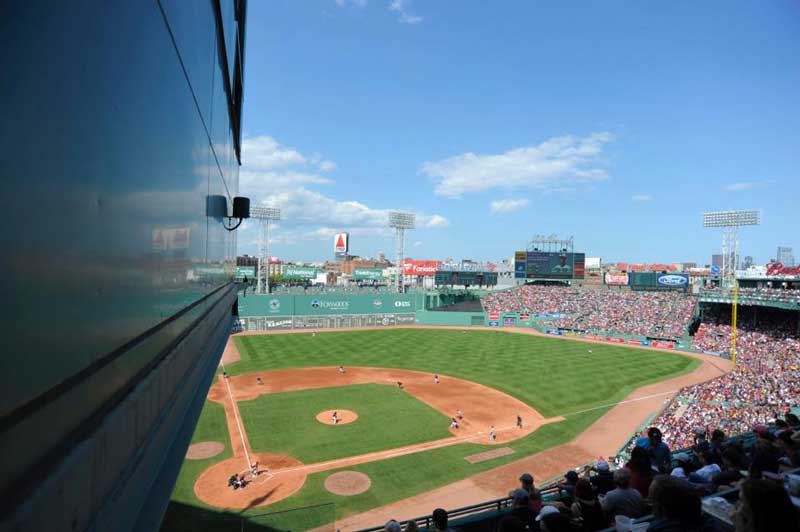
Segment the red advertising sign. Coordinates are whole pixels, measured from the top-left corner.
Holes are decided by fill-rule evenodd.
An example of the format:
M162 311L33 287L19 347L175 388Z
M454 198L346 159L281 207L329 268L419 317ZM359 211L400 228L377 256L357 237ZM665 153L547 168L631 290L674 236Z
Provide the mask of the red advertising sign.
M628 341L629 344L636 345L641 345L641 344L640 340L630 339Z
M654 341L650 343L653 347L669 349L674 349L674 344L670 342Z
M625 339L623 338L616 338L608 336L606 336L605 339L606 342L621 343L625 343Z
M499 313L489 313L489 315L488 316L490 321L497 321L501 318L500 317Z
M615 273L607 272L605 275L605 283L608 285L629 285L629 280L627 272L619 273Z
M522 321L529 321L530 318L529 315L525 314L522 314L519 316L519 320Z
M410 260L406 260L403 264L404 275L418 275L431 276L435 275L436 270L441 261Z
M602 336L586 334L586 335L583 336L587 339L594 340L603 340L603 338Z

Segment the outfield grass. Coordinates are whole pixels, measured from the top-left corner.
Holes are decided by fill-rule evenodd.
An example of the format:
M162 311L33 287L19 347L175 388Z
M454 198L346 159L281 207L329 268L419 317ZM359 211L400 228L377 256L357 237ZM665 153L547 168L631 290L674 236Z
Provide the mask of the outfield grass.
M515 450L514 454L471 465L462 458L490 448L479 444L461 444L347 468L367 473L372 479L372 488L361 495L349 497L335 496L323 488L324 479L334 471L310 475L304 487L294 496L267 507L242 513L252 515L329 502L335 502L337 519L441 486L496 467L571 440L606 412L615 403L638 387L691 371L699 364L698 360L677 354L495 331L473 331L414 329L364 331L276 335L235 337L243 360L226 367L230 375L282 368L344 365L398 368L435 372L478 382L505 392L532 406L547 417L563 415L566 421L546 425L526 437L508 444ZM207 508L193 496L191 485L199 474L196 465L186 461L172 500ZM221 408L211 416L205 411L197 431L219 431L214 439L229 443ZM186 530L174 513L165 529L172 531ZM293 419L284 419L281 426L294 423ZM211 419L219 414L222 421Z
M290 455L306 464L357 455L445 438L453 436L448 430L449 418L397 387L379 384L356 385L262 395L255 400L239 402L240 411L250 443L255 451ZM360 417L353 423L335 426L322 424L315 419L320 411L334 409L353 410Z

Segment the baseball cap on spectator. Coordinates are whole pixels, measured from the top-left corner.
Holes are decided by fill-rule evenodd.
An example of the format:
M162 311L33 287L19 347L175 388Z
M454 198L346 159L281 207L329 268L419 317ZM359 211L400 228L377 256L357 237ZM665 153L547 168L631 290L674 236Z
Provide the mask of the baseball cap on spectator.
M400 525L396 520L392 519L386 523L384 528L385 532L402 532L402 529Z
M573 472L572 470L567 472L564 476L566 480L572 483L576 483L578 480L578 475L574 470Z
M609 471L610 468L608 463L604 460L601 459L596 462L595 467L598 471Z
M534 482L534 478L531 474L527 473L523 473L519 478L519 480L523 483L527 485L532 485Z
M536 518L536 521L540 521L546 516L560 513L556 507L551 505L547 505L542 508Z

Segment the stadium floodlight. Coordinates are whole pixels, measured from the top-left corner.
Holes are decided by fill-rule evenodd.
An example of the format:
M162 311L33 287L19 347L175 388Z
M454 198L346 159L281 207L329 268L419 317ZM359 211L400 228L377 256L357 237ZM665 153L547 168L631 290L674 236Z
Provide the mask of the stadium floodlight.
M276 221L281 219L281 212L279 208L260 206L255 206L250 209L251 218L255 218L259 220L260 227L258 245L257 283L255 292L258 294L269 293L269 250L270 228L272 221ZM266 275L262 275L264 264L267 269Z
M710 228L722 228L723 232L722 249L723 266L721 276L723 286L732 286L738 266L739 250L738 228L744 226L753 226L760 225L760 211L754 210L745 211L716 211L703 213L703 227Z
M396 211L390 211L388 214L388 226L395 229L395 237L397 260L396 289L398 293L402 293L404 290L403 276L404 277L403 265L404 253L404 235L406 229L413 229L415 226L415 214Z

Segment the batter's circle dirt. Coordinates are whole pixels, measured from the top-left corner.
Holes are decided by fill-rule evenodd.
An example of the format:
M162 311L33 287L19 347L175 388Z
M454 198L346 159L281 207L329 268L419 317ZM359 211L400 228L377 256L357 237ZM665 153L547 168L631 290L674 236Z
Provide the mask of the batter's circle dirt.
M223 443L212 441L206 441L204 442L200 442L190 445L185 456L186 459L198 460L210 458L223 452L225 448Z
M259 462L259 475L252 478L244 457L233 457L222 461L210 467L203 472L194 484L194 491L197 497L206 504L225 509L246 509L274 503L292 495L302 488L306 479L306 473L300 470L301 462L289 456L263 453L250 455L251 460ZM235 490L227 485L232 474L243 474L248 483L245 488Z
M331 475L327 477L324 483L325 488L330 492L337 495L348 496L358 495L368 490L371 485L371 479L365 474L354 471L342 471Z
M358 414L349 410L325 410L316 415L316 420L321 423L328 425L334 425L332 417L333 413L336 412L338 421L337 421L336 425L342 425L352 423L358 419Z

